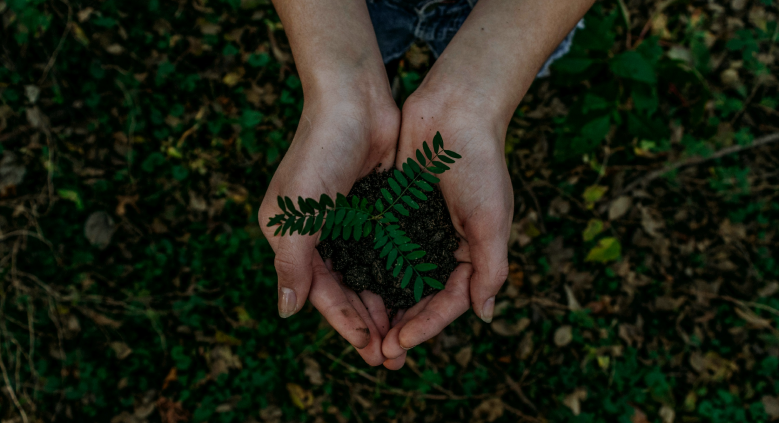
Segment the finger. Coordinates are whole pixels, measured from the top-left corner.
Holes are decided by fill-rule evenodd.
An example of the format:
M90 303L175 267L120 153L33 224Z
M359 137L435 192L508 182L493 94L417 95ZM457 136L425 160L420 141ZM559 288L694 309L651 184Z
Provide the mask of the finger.
M460 263L470 263L471 261L470 250L470 246L465 238L460 238L458 241L458 248L455 250L454 255L455 260Z
M382 351L386 358L396 358L404 354L408 350L400 345L398 336L405 323L409 321L423 310L426 305L432 300L434 296L427 296L412 307L406 310L402 317L390 330L385 337L382 346Z
M313 267L313 281L309 298L312 304L323 316L334 329L358 350L367 347L371 341L371 333L366 323L354 307L339 284L328 271L317 251Z
M391 327L393 327L399 324L402 320L406 312L406 309L400 309L402 310L398 310L393 318L391 323Z
M471 278L470 289L471 304L477 316L487 323L492 321L496 295L508 276L508 226L504 231L501 225L494 225L501 220L485 216L475 222L471 218L466 224L466 235L468 239L470 256L473 267L473 274Z
M370 315L371 319L378 329L381 338L385 337L390 328L389 317L384 303L380 296L364 289L359 295L362 302Z
M314 261L314 253L316 242L316 237L307 235L289 235L291 236L280 237L276 242L274 263L278 278L278 292L279 296L278 305L279 315L283 318L289 317L301 309L308 297L312 281L312 264L316 261L322 264L323 269L327 271L318 252Z
M361 357L371 366L377 366L382 364L385 360L381 350L383 338L378 329L369 312L361 300L360 296L343 284L339 284L343 291L346 295L352 305L368 328L370 337L370 341L366 347L357 350Z
M384 367L390 370L399 370L404 366L406 359L407 355L405 351L402 355L393 359L388 359L383 363Z
M469 282L473 272L472 264L461 263L450 276L443 290L434 295L431 301L415 316L404 324L398 335L399 347L405 350L409 349L424 342L438 334L457 318L468 310L470 305Z

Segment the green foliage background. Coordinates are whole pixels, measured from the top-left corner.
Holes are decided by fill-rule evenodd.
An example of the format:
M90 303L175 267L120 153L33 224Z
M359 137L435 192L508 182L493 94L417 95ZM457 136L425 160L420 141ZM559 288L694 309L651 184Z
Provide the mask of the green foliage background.
M613 422L765 422L779 414L779 372L777 231L779 174L776 143L750 148L752 141L777 132L777 4L771 1L597 2L568 55L553 66L552 78L537 81L515 114L508 133L506 154L518 199L510 249L511 275L498 300L499 319L486 326L469 312L432 341L410 351L406 367L398 372L367 368L311 307L288 320L278 319L272 252L259 231L256 212L270 177L293 136L302 106L302 92L281 26L270 4L263 0L149 1L1 0L0 137L0 275L2 279L0 347L4 389L0 401L0 417L5 421L195 422L425 420ZM397 86L404 97L416 87L431 61L417 45L401 64ZM674 166L736 146L745 149L691 166ZM665 165L672 171L645 184L629 185Z

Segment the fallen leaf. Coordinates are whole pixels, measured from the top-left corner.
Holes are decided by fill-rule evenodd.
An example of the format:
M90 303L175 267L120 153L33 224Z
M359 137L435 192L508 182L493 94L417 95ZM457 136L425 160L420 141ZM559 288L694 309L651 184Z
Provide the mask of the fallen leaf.
M241 79L241 75L235 72L230 72L223 77L222 82L227 85L231 87L237 84Z
M189 412L183 408L182 402L177 402L165 397L160 397L156 403L157 408L159 412L162 423L171 423L188 422L191 416Z
M118 216L124 216L126 213L126 206L129 205L133 207L137 211L135 212L140 212L136 204L139 198L139 195L132 196L117 196L118 204L115 211Z
M512 261L509 265L509 271L508 280L510 284L517 287L522 287L524 278L524 273L523 273L520 265Z
M767 283L764 287L757 291L758 296L766 298L772 296L779 291L779 282L775 281Z
M533 335L532 330L524 334L522 339L520 342L517 352L518 355L521 360L525 360L529 358L533 352L534 346Z
M115 341L110 343L111 348L114 350L118 359L122 360L128 357L132 353L132 349L124 342Z
M563 285L565 290L569 308L572 311L577 311L582 309L582 308L580 304L575 297L573 290L567 285Z
M105 47L105 50L109 53L114 55L118 55L124 52L125 48L120 45L115 43L109 45Z
M314 385L321 385L324 383L320 367L317 361L310 357L306 357L303 359L305 366L304 374L308 377L311 384Z
M94 10L94 9L90 7L86 7L78 12L77 14L78 20L81 24L82 23L89 19L90 16Z
M584 261L591 261L603 263L619 259L621 255L621 244L616 238L610 237L601 239L598 243L588 254Z
M299 385L292 383L287 383L286 386L293 404L301 410L305 410L313 404L313 393L310 391L305 389Z
M85 308L81 308L80 311L92 320L99 325L103 326L107 326L112 328L117 329L122 326L122 322L110 318L104 315L91 310Z
M636 407L632 407L634 411L632 416L631 417L631 423L650 423L646 414L641 410Z
M529 318L524 317L517 321L518 322L511 323L504 319L497 319L492 322L490 326L493 331L499 335L504 336L515 336L521 333L525 329L529 326L530 322Z
M564 325L559 328L555 331L554 338L554 342L558 347L562 347L567 345L571 342L573 338L572 333L572 327L569 325Z
M216 342L222 344L238 346L242 344L241 340L221 331L217 330L215 334L215 338Z
M472 421L481 422L485 421L488 422L492 422L503 416L504 412L504 405L500 398L492 398L484 401L475 408L473 412L473 417Z
M84 232L86 237L92 245L94 245L101 249L105 249L110 243L112 237L116 230L116 227L112 218L110 215L103 211L99 211L91 214L86 222Z
M594 203L601 199L606 192L608 191L608 187L604 186L594 185L586 188L582 196L585 201L586 205L588 209L592 209L594 207Z
M666 225L665 224L660 213L653 209L646 207L640 207L641 215L641 224L646 233L653 237L659 237L660 235L657 231L662 228Z
M472 346L466 346L461 349L455 355L455 360L463 367L467 367L467 366L471 360L472 356Z
M766 414L773 419L779 419L779 397L768 396L764 396L760 399L764 407Z
M177 368L173 366L164 380L163 383L162 390L164 390L168 387L170 383L178 380L177 375Z
M632 204L631 198L627 196L622 196L614 200L613 200L609 206L608 213L608 217L610 221L615 220L623 216L630 208Z
M33 104L37 102L38 97L41 91L39 87L35 85L27 85L24 87L25 91L25 95L27 98L29 102Z
M578 388L566 396L563 401L563 404L570 409L574 416L578 416L581 412L581 402L587 399L587 392L586 388Z
M672 408L667 405L663 405L659 411L658 413L661 419L662 419L662 423L674 423L675 417L675 412Z
M747 322L751 327L760 329L765 328L771 327L771 321L760 317L752 311L746 308L736 307L735 310L736 314Z
M23 180L26 170L24 164L18 162L15 154L10 151L5 151L0 162L0 194L6 190L7 188L19 185Z
M597 235L603 231L604 225L602 221L598 219L590 219L585 229L582 234L584 241L590 241L594 239Z

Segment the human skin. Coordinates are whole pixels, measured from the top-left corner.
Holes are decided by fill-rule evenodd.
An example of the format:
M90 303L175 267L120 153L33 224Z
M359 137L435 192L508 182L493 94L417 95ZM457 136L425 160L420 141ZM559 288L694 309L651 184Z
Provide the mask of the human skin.
M389 370L403 367L407 350L435 336L470 307L484 322L492 321L495 298L508 273L507 244L513 211L513 192L504 156L505 136L509 120L545 60L595 0L570 0L558 3L541 0L480 0L465 22L421 84L404 105L401 117L391 98L388 82L364 0L274 0L289 39L304 90L304 108L294 140L273 178L259 212L260 223L280 212L275 201L277 195L318 197L322 193L347 193L355 181L378 167L383 170L405 161L426 140L431 141L436 131L441 131L446 147L459 153L464 157L441 177L440 187L462 242L455 255L461 263L450 277L444 290L397 314L391 328L382 300L367 290L358 295L341 284L315 249L316 237L296 235L274 238L275 228L262 228L276 254L275 264L279 279L279 316L288 317L301 309L307 298L370 365L384 364Z
M550 1L546 0L480 0L453 39L431 69L418 89L408 98L403 107L399 147L396 163L399 167L426 140L432 140L436 131L440 131L447 149L457 151L464 158L440 177L440 186L455 227L462 240L455 254L460 264L448 281L444 290L426 298L406 311L394 324L383 341L382 351L387 360L384 364L389 370L403 367L407 350L435 336L470 307L486 323L492 322L496 295L508 275L507 245L513 213L513 190L505 160L505 137L510 119L543 63L592 5L593 0Z
M342 336L355 347L369 365L380 365L385 359L381 352L381 343L389 328L388 316L380 297L367 291L358 295L341 284L315 249L318 237L305 235L272 236L276 228L263 224L280 211L277 204L277 196L319 197L323 192L335 197L336 193L348 193L355 181L376 169L386 170L394 165L400 121L400 113L392 98L388 80L364 0L278 0L274 2L289 39L304 93L304 106L297 131L289 148L272 179L259 211L262 230L276 254L274 263L278 275L279 315L286 318L301 310L307 298Z

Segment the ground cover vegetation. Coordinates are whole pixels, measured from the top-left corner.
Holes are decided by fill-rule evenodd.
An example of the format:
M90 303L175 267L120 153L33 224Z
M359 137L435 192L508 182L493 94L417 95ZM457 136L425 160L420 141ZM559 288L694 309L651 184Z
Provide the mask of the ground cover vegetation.
M255 216L267 183L292 138L302 106L302 93L282 27L269 2L258 0L145 1L0 0L0 281L0 384L0 418L5 422L84 421L134 422L430 421L679 422L766 422L779 417L778 179L777 2L766 0L599 1L589 13L569 55L552 67L552 77L536 81L515 113L507 135L506 154L516 194L508 281L497 298L496 319L487 326L469 312L432 340L411 350L405 368L394 373L361 365L355 352L309 307L291 319L278 320L272 255ZM433 61L424 46L414 46L403 59L394 85L402 101L418 84Z

